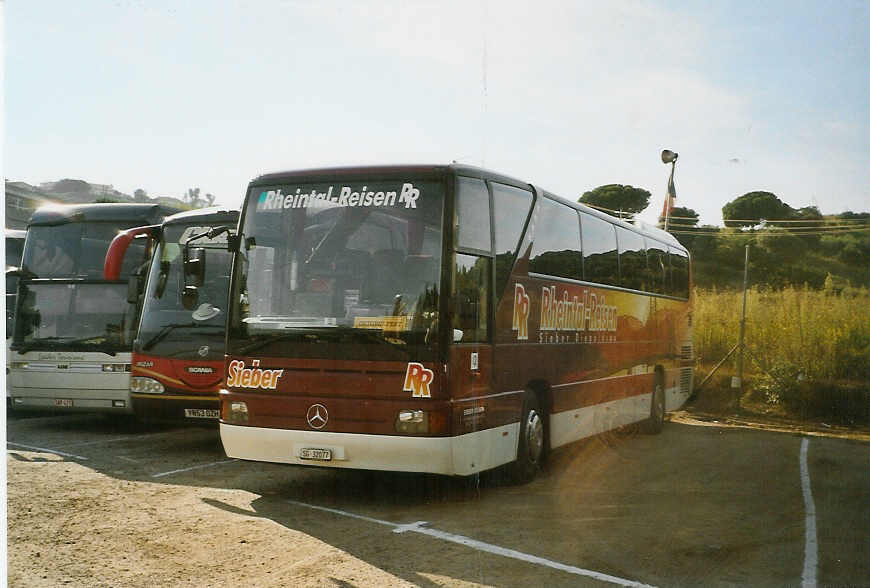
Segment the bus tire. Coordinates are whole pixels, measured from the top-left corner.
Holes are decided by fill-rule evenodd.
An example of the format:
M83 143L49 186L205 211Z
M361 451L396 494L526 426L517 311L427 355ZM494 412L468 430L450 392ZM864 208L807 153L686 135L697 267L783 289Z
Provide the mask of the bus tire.
M540 407L540 403L536 395L527 390L524 395L522 417L520 423L517 457L511 466L511 478L516 483L527 483L534 479L541 467L545 454L545 441L546 437L545 424L545 417Z
M652 393L651 398L650 416L644 423L643 429L646 434L657 434L661 432L663 428L665 412L665 401L663 375L658 371L655 376L655 382Z

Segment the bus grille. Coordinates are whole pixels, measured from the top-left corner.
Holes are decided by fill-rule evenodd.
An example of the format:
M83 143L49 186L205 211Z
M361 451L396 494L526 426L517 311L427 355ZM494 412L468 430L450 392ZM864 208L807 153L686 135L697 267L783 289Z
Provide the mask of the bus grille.
M693 359L693 345L691 343L681 346L680 358L682 359L689 360Z
M683 394L688 394L691 392L693 372L693 368L690 367L686 368L680 368L680 392Z

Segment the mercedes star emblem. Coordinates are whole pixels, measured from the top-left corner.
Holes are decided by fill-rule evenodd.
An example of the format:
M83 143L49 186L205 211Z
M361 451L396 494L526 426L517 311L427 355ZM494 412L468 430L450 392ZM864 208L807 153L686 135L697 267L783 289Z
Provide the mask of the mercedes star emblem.
M310 406L307 412L307 421L310 426L315 429L322 429L327 424L328 418L328 412L324 405L319 404L315 404Z

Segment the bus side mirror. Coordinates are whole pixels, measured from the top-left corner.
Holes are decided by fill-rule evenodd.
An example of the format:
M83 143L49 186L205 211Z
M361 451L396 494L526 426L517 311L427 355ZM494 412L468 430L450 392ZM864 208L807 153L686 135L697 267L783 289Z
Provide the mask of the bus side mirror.
M139 278L137 275L133 275L128 278L127 297L127 302L130 304L137 304L139 296Z
M197 307L198 297L198 288L193 286L184 286L181 296L182 296L182 303L183 307L187 310L192 310Z
M184 248L184 282L185 288L189 286L195 287L199 287L203 285L205 273L206 253L204 248Z
M184 285L182 293L182 304L186 310L191 310L195 308L198 300L198 288L202 286L204 282L206 257L206 253L204 248L190 248L186 245L184 248L183 270L184 276Z

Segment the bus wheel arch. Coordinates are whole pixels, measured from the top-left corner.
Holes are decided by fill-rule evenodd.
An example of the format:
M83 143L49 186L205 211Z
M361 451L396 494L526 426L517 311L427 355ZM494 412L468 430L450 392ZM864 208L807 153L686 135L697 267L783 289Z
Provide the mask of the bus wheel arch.
M534 479L541 468L547 453L547 446L549 442L549 428L546 414L547 398L546 389L539 392L527 387L523 395L523 406L521 416L516 460L511 464L511 478L517 483L527 483Z
M661 432L663 427L666 408L665 391L665 380L663 366L656 366L654 373L654 380L651 397L650 408L650 416L644 423L644 432L651 434L657 434Z

